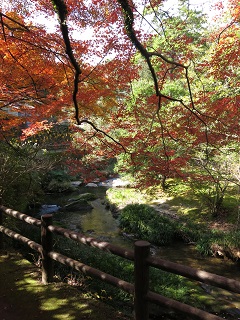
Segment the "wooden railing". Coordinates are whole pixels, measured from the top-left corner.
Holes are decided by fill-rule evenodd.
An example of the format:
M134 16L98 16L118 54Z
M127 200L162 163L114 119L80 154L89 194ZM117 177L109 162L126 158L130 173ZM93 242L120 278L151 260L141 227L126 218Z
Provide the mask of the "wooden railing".
M197 319L212 320L219 320L224 318L222 318L191 306L165 297L150 291L149 290L149 268L153 267L186 277L190 279L205 283L237 293L240 293L240 282L207 272L158 258L150 256L150 244L145 241L137 241L134 247L134 251L124 249L106 242L99 241L91 237L85 236L79 233L52 225L52 215L48 214L42 216L40 220L0 205L0 248L3 248L3 234L27 245L41 254L42 258L42 282L46 284L53 281L53 260L57 261L74 269L84 273L98 278L105 282L109 283L133 295L134 297L134 314L136 320L147 320L149 316L148 306L149 302L164 306L181 313L189 315ZM53 251L53 234L61 235L74 241L100 249L134 262L134 271L135 277L134 284L130 283L82 263L69 257L63 255L57 252ZM11 216L30 224L41 228L41 245L3 226L3 214Z

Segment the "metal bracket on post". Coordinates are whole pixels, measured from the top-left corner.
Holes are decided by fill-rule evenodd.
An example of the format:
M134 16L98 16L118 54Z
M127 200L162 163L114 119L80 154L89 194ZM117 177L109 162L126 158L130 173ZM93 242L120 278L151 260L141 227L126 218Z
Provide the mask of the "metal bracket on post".
M46 284L53 281L53 261L48 255L49 252L52 251L53 245L53 237L52 233L48 230L48 226L53 224L52 223L53 219L51 214L46 214L41 216L41 234L42 254L42 280L43 284Z
M150 243L146 241L136 241L135 244L135 259L134 263L135 275L135 287L134 302L135 316L135 320L148 320L149 314L148 306L148 302L146 298L148 292L149 286L149 267L146 260L149 255L150 251Z

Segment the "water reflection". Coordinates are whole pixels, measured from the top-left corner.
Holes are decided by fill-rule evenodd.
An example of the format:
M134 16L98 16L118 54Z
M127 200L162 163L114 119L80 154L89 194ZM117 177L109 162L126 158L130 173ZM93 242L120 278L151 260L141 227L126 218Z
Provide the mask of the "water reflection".
M173 262L183 264L193 268L202 269L209 272L232 278L233 276L235 280L240 280L239 264L235 263L230 260L219 259L214 257L208 256L204 256L199 253L193 245L188 245L181 243L177 242L170 246L166 246L157 248L156 253L157 256L163 259L169 260Z
M108 210L106 210L104 205L103 205L99 199L90 202L93 208L89 213L82 215L81 216L81 221L82 231L85 233L90 233L88 232L95 233L98 237L101 236L106 236L110 237L115 236L113 237L118 236L118 224L117 220L113 218L112 213Z

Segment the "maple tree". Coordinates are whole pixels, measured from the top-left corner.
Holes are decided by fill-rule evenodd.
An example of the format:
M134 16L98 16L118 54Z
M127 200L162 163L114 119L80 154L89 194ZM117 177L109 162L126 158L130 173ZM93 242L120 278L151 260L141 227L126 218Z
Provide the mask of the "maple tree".
M47 125L52 116L57 116L63 102L60 91L60 85L64 80L63 75L59 72L55 72L57 66L55 61L54 50L52 46L51 40L43 31L39 30L37 36L38 40L34 39L35 33L31 31L31 26L25 27L22 20L13 13L1 16L2 26L1 51L1 70L0 74L1 80L1 125L2 133L9 132L11 128L23 125L26 123L31 123L33 130L33 134L37 130L43 130ZM28 128L30 135L32 129Z
M189 162L193 168L195 155L200 151L207 164L212 156L214 147L214 154L219 153L219 146L227 145L232 141L238 141L239 133L238 111L239 105L239 93L238 89L239 73L239 55L238 36L230 31L232 27L237 30L233 22L228 22L227 27L221 28L223 32L230 32L231 36L227 36L229 42L237 44L227 51L223 49L218 41L219 33L219 28L209 33L206 26L204 30L204 21L199 19L202 14L182 8L179 16L173 17L169 20L169 15L164 21L164 14L158 14L157 18L161 20L162 32L151 38L147 44L159 59L154 61L154 76L151 71L146 76L146 70L140 74L141 80L136 83L133 92L133 104L127 108L127 117L124 113L120 113L120 122L127 118L127 127L131 122L131 130L126 130L124 139L137 152L134 154L135 162L131 169L134 173L138 172L138 179L141 177L150 184L168 176L179 176L186 179L190 177L202 180L202 176L214 184L214 179L202 173L200 177L194 170L189 171ZM158 87L161 91L158 99L150 82L155 75L159 77ZM172 53L175 59L187 60L185 68L183 62L179 65L169 57ZM186 31L187 19L191 21L189 31ZM219 52L222 55L220 61L218 56ZM127 163L124 170L129 170ZM152 52L144 54L153 56ZM216 42L212 42L215 34ZM233 73L228 76L229 69ZM231 117L226 116L230 111ZM217 73L221 69L221 76ZM182 34L184 41L180 40ZM219 66L222 62L222 70ZM233 60L229 57L234 55ZM161 54L156 50L161 50ZM200 26L202 22L202 31Z
M103 175L105 165L109 158L118 158L120 169L134 174L142 186L157 183L167 177L179 176L183 178L198 176L194 170L189 170L189 162L193 165L196 153L201 153L207 162L214 147L215 155L220 146L227 145L238 140L239 74L239 9L236 0L229 0L227 10L219 5L218 10L225 10L229 14L220 14L226 21L219 22L209 28L203 14L189 5L188 1L179 1L179 6L172 11L164 7L165 1L146 1L108 0L94 1L54 0L26 1L9 1L9 8L1 8L1 26L0 53L1 65L0 76L1 90L0 99L2 140L9 135L16 136L12 129L19 128L22 141L43 130L48 129L55 123L68 119L72 137L72 143L68 155L67 164L74 174L79 173L87 180L91 180L92 176ZM36 13L56 20L55 32L46 31L46 27L36 22Z

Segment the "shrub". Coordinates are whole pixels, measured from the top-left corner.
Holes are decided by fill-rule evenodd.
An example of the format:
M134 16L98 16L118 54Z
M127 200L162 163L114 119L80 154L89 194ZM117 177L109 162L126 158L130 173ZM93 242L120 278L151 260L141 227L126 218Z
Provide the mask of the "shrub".
M201 225L189 221L187 222L177 223L176 225L176 229L175 236L177 240L180 240L187 243L194 243L201 239L203 234L206 232L206 229Z
M120 218L120 228L127 232L134 233L138 237L144 240L148 240L149 242L154 243L158 245L163 245L171 243L173 239L176 228L174 223L168 218L160 215L156 213L154 209L148 205L142 204L133 204L127 206L122 210Z
M130 204L125 207L121 212L120 221L120 228L128 232L139 233L143 232L145 227L143 226L147 222L151 221L155 215L155 212L153 208L147 205L143 204ZM147 224L146 227L147 229Z
M201 238L199 239L197 243L196 248L202 255L213 255L212 246L213 244L218 242L220 238L221 238L217 232L208 232L204 234L203 234Z
M198 240L197 245L197 249L201 254L206 255L219 255L218 251L221 251L220 255L222 254L228 256L228 254L230 258L234 260L234 259L238 260L240 258L238 257L240 238L240 232L238 231L234 231L226 232L220 231L212 230L202 235L202 237Z

